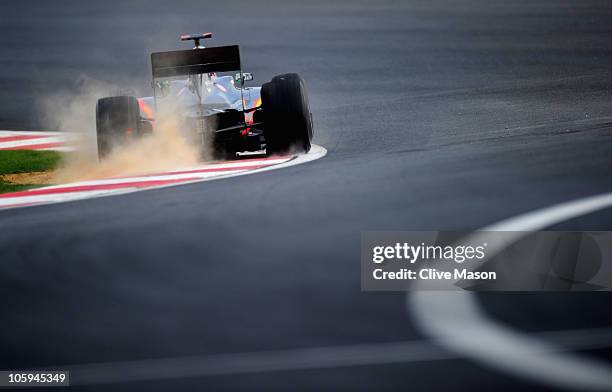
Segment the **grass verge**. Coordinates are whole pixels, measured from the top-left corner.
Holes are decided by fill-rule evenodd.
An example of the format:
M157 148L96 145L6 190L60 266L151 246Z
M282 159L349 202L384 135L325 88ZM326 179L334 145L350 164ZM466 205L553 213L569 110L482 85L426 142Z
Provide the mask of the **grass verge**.
M0 150L0 175L7 174L23 173L49 171L55 169L58 165L61 159L61 153L54 151L20 150Z
M20 174L18 177L27 179L29 173L39 176L41 172L47 172L52 171L57 168L62 158L61 153L54 151L15 150L14 150L0 150L0 193L15 192L43 186L43 184L35 184L30 183L26 184L8 181L4 178L13 177L9 175Z
M9 182L5 182L0 180L0 194L6 193L10 193L22 191L40 187L45 185L43 184L29 184L31 185L14 184Z

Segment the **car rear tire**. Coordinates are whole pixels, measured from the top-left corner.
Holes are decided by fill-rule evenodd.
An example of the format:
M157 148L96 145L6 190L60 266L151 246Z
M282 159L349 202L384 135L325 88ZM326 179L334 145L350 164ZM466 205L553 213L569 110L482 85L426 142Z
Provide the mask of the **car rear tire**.
M99 99L96 106L96 121L98 154L99 158L105 157L112 151L113 147L127 142L139 133L140 115L138 101L134 96L118 96Z
M297 74L291 73L276 76L269 82L262 85L261 93L264 127L264 133L266 144L266 151L268 155L281 154L292 152L306 152L310 151L313 128L307 93L303 79Z

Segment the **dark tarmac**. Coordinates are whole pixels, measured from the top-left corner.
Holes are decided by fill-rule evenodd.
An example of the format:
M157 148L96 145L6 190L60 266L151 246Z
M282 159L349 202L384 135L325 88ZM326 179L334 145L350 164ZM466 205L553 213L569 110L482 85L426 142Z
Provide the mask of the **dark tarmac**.
M612 4L602 1L549 2L545 1L296 2L274 1L237 2L155 1L89 2L42 1L0 3L0 129L58 129L41 114L40 104L57 93L76 92L83 80L100 80L148 94L150 52L183 48L178 34L203 30L215 32L210 45L240 43L245 71L253 72L257 85L280 73L298 72L306 79L315 125L315 143L328 148L328 156L312 163L259 174L119 196L0 212L0 369L13 369L161 358L184 357L391 342L415 341L436 347L414 324L403 293L372 293L360 291L360 232L367 230L471 230L542 207L612 190ZM413 362L255 372L83 386L82 389L144 390L295 389L528 390L548 387L460 357L435 360L424 358ZM480 302L491 317L526 332L612 327L608 293L479 294ZM556 230L612 230L609 209L555 226ZM609 360L612 341L587 353Z

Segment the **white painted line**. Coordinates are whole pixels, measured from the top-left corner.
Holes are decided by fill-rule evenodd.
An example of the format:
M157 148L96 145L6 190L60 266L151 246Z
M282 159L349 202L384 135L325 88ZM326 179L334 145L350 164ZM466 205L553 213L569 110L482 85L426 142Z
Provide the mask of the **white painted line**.
M407 309L422 332L446 348L473 359L486 366L490 366L555 388L585 390L612 390L612 366L606 362L576 353L564 353L552 343L546 342L512 329L486 316L478 306L475 293L469 292L442 292L418 291L418 287L407 295ZM517 216L483 228L480 231L496 231L515 232L514 238L506 237L508 241L489 245L484 264L507 246L523 237L527 231L537 231L564 221L607 208L612 207L612 193L609 193L559 204ZM477 233L464 240L480 242L479 234ZM457 282L449 282L450 286Z
M7 149L11 148L22 147L25 149L30 146L35 145L51 143L64 143L64 138L57 136L50 136L48 137L41 137L33 139L20 140L5 142L0 141L0 149Z
M76 134L73 132L69 132L47 131L20 131L4 130L0 130L0 136L3 136L7 135L11 136L28 135L53 136L61 135L66 134Z

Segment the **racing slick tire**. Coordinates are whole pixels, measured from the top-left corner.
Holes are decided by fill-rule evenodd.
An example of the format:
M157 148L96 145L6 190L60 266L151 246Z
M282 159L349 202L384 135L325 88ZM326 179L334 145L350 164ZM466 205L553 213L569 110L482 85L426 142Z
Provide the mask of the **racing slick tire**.
M309 107L309 103L304 81L298 74L291 73L276 76L269 82L262 85L261 92L263 121L267 155L282 154L290 152L306 152L310 151L313 129L312 118Z
M99 158L103 158L111 152L113 147L119 144L129 141L133 136L133 134L138 134L139 129L140 115L138 101L134 96L118 96L99 99L96 106L96 123L98 154Z

